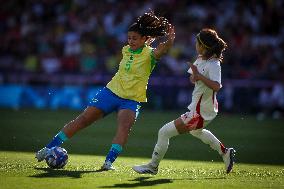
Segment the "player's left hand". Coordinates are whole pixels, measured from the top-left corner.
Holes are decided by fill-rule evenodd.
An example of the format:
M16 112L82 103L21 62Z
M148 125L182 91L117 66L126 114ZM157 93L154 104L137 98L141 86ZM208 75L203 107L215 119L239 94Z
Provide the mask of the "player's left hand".
M198 81L199 79L200 74L196 66L194 65L192 64L194 63L188 63L191 69L193 74L192 73L192 78L194 81Z
M172 44L175 38L175 30L173 25L169 24L169 28L168 39L170 42L171 40Z
M146 44L150 46L156 39L157 38L153 38L151 37L147 39Z

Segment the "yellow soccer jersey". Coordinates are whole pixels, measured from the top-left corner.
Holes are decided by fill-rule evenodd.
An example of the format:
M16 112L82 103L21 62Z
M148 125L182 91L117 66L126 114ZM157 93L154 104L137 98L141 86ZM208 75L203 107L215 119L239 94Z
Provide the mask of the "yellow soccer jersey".
M147 102L146 93L149 77L154 67L156 62L153 53L153 48L149 46L145 45L145 46L135 51L131 50L129 45L123 47L122 52L123 57L119 65L118 71L112 79L107 85L106 87L110 89L115 94L122 98L128 99L140 102Z

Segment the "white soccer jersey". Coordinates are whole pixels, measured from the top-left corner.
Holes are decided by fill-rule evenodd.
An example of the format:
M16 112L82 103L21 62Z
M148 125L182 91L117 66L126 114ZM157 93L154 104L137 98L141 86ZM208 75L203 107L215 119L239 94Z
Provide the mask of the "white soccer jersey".
M192 101L188 108L190 111L195 112L201 115L204 120L208 121L213 119L216 117L218 110L218 103L216 97L217 93L207 86L201 81L197 81L196 83L195 81L195 86L192 95ZM212 58L208 60L203 60L199 57L193 64L195 65L200 73L207 78L211 80L216 81L221 84L221 69L220 62L217 58ZM191 67L188 71L188 73L192 74L192 72Z

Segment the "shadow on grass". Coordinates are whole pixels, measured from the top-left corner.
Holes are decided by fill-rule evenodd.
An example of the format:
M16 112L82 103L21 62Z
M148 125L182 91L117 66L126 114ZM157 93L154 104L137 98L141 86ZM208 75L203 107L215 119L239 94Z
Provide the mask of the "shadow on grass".
M81 170L75 171L60 169L42 168L34 168L35 170L46 171L43 173L41 173L29 176L29 177L38 178L45 178L49 177L56 178L63 177L80 178L82 177L82 174L91 173L102 172L105 170L101 170L101 169L89 171L87 170L79 171Z
M136 183L125 183L115 184L112 186L102 186L98 188L131 188L145 186L152 186L162 184L172 183L174 181L171 179L163 179L147 180L150 178L154 178L152 177L138 177L138 178L131 180L128 181L133 181Z
M227 179L224 177L215 177L197 178L192 178L174 179L152 179L155 177L139 177L132 180L128 180L130 181L134 181L134 183L123 183L115 184L112 186L102 186L98 188L132 188L144 186L152 186L156 185L173 183L174 181L181 180L202 180L213 179L211 180L218 179ZM149 180L150 179L152 180Z

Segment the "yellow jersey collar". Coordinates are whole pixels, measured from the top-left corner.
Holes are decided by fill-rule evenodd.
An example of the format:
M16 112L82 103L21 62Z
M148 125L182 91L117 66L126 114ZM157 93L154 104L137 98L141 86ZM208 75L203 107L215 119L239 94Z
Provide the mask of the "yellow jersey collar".
M132 50L129 46L129 50L128 48L129 52L131 52L133 54L140 54L145 46L145 45L140 48L136 50Z

